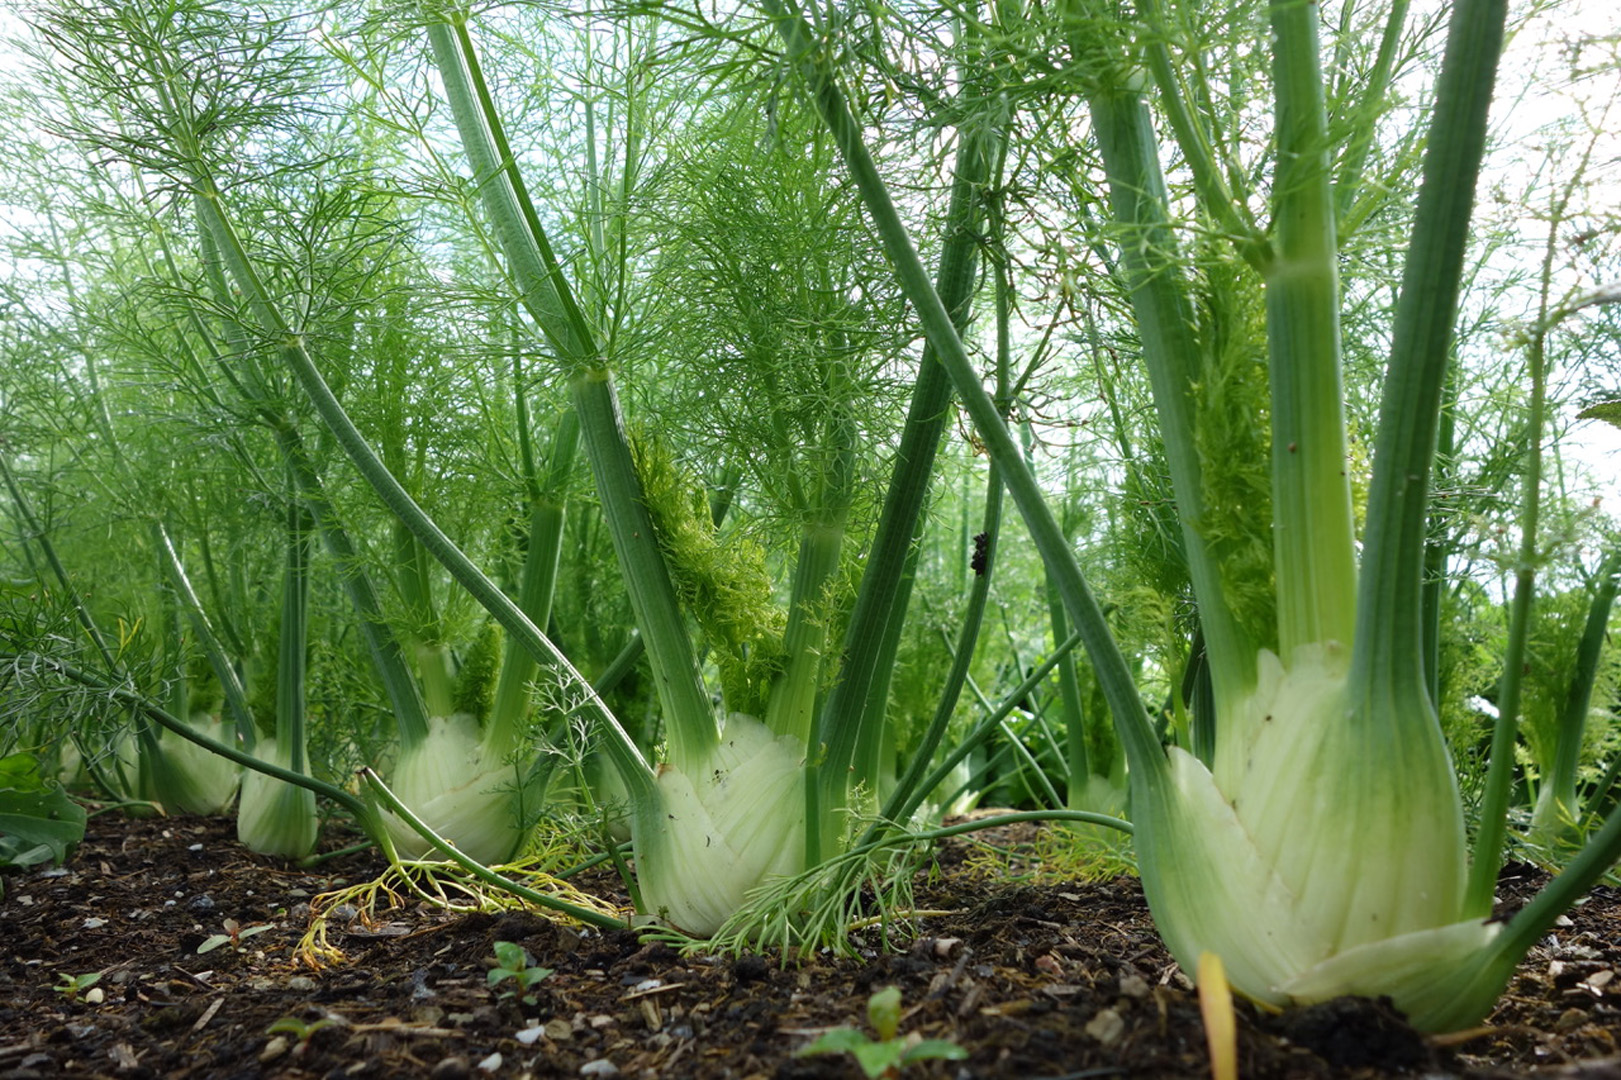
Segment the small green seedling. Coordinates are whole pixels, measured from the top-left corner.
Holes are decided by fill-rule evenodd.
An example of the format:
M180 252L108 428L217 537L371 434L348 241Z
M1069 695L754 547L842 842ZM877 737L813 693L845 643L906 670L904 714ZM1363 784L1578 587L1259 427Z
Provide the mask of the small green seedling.
M59 975L58 982L53 989L69 1001L77 1001L80 995L100 981L101 977L101 972L92 972L76 975L65 973Z
M492 989L510 978L518 983L518 991L504 991L502 998L517 997L526 1004L534 1005L537 999L531 988L552 974L554 969L536 966L527 950L513 942L497 941L493 945L498 965L488 972L488 984Z
M895 1080L904 1066L922 1060L962 1060L968 1056L965 1049L947 1040L922 1038L916 1033L903 1037L898 1034L901 1012L901 992L892 985L876 992L868 1000L868 1019L877 1039L851 1028L840 1028L827 1032L799 1051L798 1055L849 1053L853 1055L869 1080Z
M228 943L233 949L240 948L242 940L273 929L274 924L260 924L244 927L232 919L226 919L222 924L224 932L211 935L202 942L196 950L198 955L206 954Z
M266 1028L266 1033L272 1035L291 1035L296 1041L292 1049L292 1057L298 1057L306 1052L310 1041L316 1033L326 1028L338 1026L340 1022L330 1017L324 1017L314 1021L307 1021L295 1016L286 1016L277 1020Z

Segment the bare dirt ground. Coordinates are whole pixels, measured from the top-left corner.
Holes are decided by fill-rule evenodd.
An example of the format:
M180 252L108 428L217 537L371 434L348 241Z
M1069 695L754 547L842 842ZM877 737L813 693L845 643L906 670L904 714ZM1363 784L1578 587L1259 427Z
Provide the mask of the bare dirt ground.
M0 1080L39 1077L292 1078L677 1077L698 1080L861 1078L851 1056L798 1056L821 1031L841 1026L865 1028L867 998L887 985L902 992L901 1033L949 1041L967 1052L964 1060L909 1063L902 1078L1200 1077L1210 1075L1197 997L1156 938L1136 880L1051 881L1019 860L1020 835L997 839L1015 858L995 869L972 844L952 842L917 879L916 905L940 913L920 919L908 947L854 958L686 955L628 932L583 931L526 913L452 915L415 902L368 917L334 912L330 937L344 957L313 968L296 951L322 892L375 877L380 868L372 855L347 856L305 873L250 855L235 842L231 822L187 818L132 821L107 815L92 820L88 838L66 867L9 876L0 910ZM1476 1032L1427 1041L1373 1003L1348 1001L1276 1017L1238 1006L1240 1076L1253 1079L1391 1076L1621 1078L1621 892L1602 887L1528 957L1496 1013ZM552 974L534 984L529 1002L512 982L490 987L496 941L519 944ZM1510 904L1541 880L1534 870L1510 868L1501 895Z

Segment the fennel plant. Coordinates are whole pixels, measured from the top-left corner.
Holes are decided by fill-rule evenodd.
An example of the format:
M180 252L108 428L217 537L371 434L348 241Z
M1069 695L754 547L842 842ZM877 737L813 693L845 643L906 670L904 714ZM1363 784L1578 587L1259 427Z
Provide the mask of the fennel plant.
M985 393L918 260L840 86L837 56L791 1L767 3L804 86L835 138L905 289L1009 487L1099 670L1131 765L1131 806L1140 871L1161 933L1188 971L1202 952L1218 953L1239 990L1272 1005L1321 1000L1343 993L1389 994L1419 1027L1443 1031L1472 1023L1491 1007L1524 949L1621 853L1621 816L1615 816L1554 883L1504 927L1486 922L1500 853L1502 802L1489 796L1472 867L1467 856L1461 801L1425 681L1419 603L1429 476L1473 195L1480 156L1505 15L1501 5L1457 5L1453 10L1392 336L1360 564L1356 556L1342 409L1335 189L1336 176L1325 109L1316 7L1277 2L1267 8L1277 144L1265 229L1234 191L1170 58L1163 8L1148 4L1133 23L1095 5L1069 3L1058 25L1103 158L1115 221L1125 239L1119 248L1170 463L1210 666L1215 744L1209 764L1178 747L1162 752L1132 690L1132 680L1045 500ZM1205 533L1209 476L1225 463L1200 460L1194 441L1201 420L1194 397L1208 354L1189 300L1148 101L1150 84L1168 117L1206 212L1229 231L1237 254L1264 279L1271 400L1271 479L1277 615L1270 642L1237 616L1223 563ZM1492 763L1506 779L1513 729L1504 724Z

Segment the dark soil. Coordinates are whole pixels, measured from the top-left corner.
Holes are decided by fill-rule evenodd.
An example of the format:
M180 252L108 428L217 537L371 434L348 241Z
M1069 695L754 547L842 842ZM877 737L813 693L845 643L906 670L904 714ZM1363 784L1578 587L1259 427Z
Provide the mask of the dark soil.
M1194 1077L1210 1075L1197 998L1156 937L1135 880L1075 884L985 871L986 861L949 847L917 883L918 908L951 912L923 918L909 947L856 959L687 956L628 932L581 931L527 913L447 914L416 902L334 924L331 940L345 956L315 969L296 955L314 901L342 879L355 884L379 873L373 855L351 856L302 873L250 855L235 842L230 822L189 819L131 821L102 817L67 867L8 877L0 914L0 1077L399 1077L445 1079L497 1077L859 1078L853 1058L796 1056L820 1031L839 1026L864 1027L868 995L891 984L903 993L902 1032L951 1041L968 1052L966 1060L908 1064L905 1077L989 1078ZM1621 892L1601 888L1528 958L1486 1028L1441 1040L1421 1039L1385 1008L1350 999L1280 1017L1238 1005L1240 1075L1249 1078L1420 1076L1621 1078ZM554 973L536 985L532 1004L487 985L496 941L518 942ZM1524 869L1504 874L1503 899L1530 894L1539 878ZM73 995L59 988L64 978L100 972L100 982ZM237 926L237 941L198 952L228 921ZM1017 847L1023 837L1003 835L1000 848Z

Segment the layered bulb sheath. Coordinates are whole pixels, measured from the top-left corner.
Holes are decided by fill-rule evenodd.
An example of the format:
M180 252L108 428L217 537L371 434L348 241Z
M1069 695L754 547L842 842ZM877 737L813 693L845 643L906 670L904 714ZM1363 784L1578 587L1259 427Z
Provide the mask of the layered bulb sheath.
M296 859L310 855L315 849L319 834L319 819L314 792L254 770L246 770L242 778L238 814L238 836L245 846L258 853ZM292 755L289 749L273 743L261 746L258 755L260 759L284 768L291 768Z
M638 875L645 911L690 934L709 937L741 906L753 890L775 877L790 876L804 869L804 749L792 736L776 736L758 719L734 712L728 719L722 737L693 776L667 764L660 767L653 804L638 811L633 820Z
M1256 686L1224 724L1213 770L1179 748L1170 750L1170 784L1140 785L1133 810L1144 886L1161 932L1181 966L1192 971L1204 951L1219 954L1233 986L1253 999L1275 1006L1320 1002L1340 995L1388 996L1420 1029L1444 1031L1484 1014L1501 989L1482 973L1497 926L1463 915L1467 860L1461 805L1448 755L1423 688L1374 700L1353 693L1347 679L1348 650L1331 642L1298 648L1287 667L1271 652L1260 653Z
M437 834L473 860L489 865L507 862L517 853L525 834L524 823L530 818L524 807L520 769L486 747L478 722L471 716L462 714L430 718L427 737L416 745L404 748L393 774L392 789L395 795ZM393 814L384 819L399 855L409 859L434 857L430 843Z

